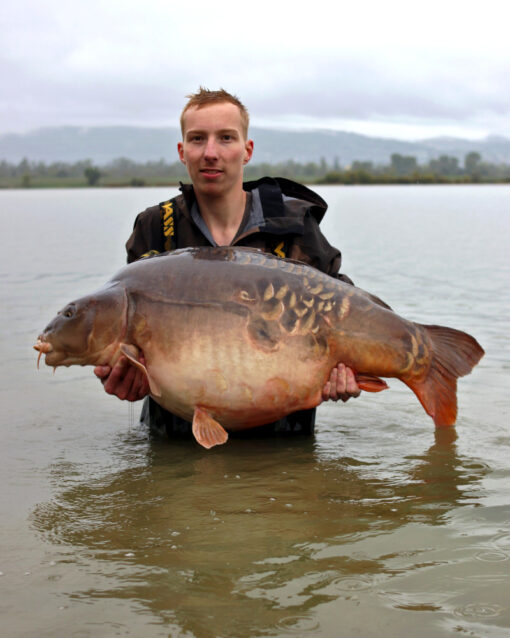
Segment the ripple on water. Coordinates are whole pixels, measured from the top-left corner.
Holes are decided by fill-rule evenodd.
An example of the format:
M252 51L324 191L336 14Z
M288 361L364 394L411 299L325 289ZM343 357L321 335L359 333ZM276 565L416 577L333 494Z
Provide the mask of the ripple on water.
M510 553L510 534L505 534L494 539L494 544L497 548L503 552L508 553L506 552Z
M471 619L488 618L498 617L505 609L500 605L482 602L478 602L476 603L470 603L461 607L456 608L454 611L455 615L465 618Z
M501 551L493 550L485 550L478 552L475 556L475 558L480 561L492 563L505 561L509 559L509 556L505 553Z
M336 589L340 591L345 591L349 592L358 591L363 591L372 589L372 582L369 580L364 578L350 577L345 577L343 578L338 578L332 582L332 586Z
M282 630L293 633L299 634L303 634L306 632L312 632L317 630L320 624L317 619L303 615L292 616L286 617L277 622L277 626Z

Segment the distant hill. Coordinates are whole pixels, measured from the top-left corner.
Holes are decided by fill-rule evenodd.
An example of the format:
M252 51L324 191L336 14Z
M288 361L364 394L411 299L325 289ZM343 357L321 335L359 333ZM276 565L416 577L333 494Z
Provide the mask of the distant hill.
M479 141L443 137L413 142L365 136L359 134L327 130L313 131L286 131L252 127L250 133L255 142L255 152L252 163L274 163L291 159L300 162L318 162L323 158L330 164L336 161L342 166L346 166L357 160L383 164L388 163L392 153L415 156L420 164L444 154L457 157L461 163L468 152L475 151L482 155L483 160L493 163L510 163L510 138L491 136ZM24 134L0 134L0 159L16 163L25 158L34 161L54 162L58 161L71 162L88 159L99 165L105 164L116 158L123 157L139 162L164 159L169 162L177 161L176 145L180 138L180 131L176 128L151 128L116 126L94 127L78 127L65 126L38 129Z

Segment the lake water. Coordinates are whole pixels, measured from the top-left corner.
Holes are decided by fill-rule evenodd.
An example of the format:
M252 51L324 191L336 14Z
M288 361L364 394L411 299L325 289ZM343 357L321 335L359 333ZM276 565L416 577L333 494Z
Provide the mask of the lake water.
M66 302L99 286L124 263L123 247L137 211L174 195L167 189L0 191L1 275L2 283L0 477L0 609L3 635L11 637L160 636L207 638L257 636L444 636L507 637L510 633L510 284L510 186L322 187L318 190L331 204L322 229L344 253L344 270L359 285L379 295L411 320L449 325L474 334L487 353L473 373L459 382L459 416L456 428L438 432L413 395L401 382L390 380L390 391L320 408L314 438L235 440L207 452L192 441L152 440L138 422L138 409L105 394L89 368L37 369L32 345L42 328Z

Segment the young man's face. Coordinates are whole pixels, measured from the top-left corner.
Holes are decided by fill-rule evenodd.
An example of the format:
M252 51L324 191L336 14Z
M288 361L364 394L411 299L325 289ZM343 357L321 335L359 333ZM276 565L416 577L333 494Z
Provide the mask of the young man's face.
M244 138L241 116L239 109L236 105L226 102L198 108L190 108L184 115L183 141L178 144L179 159L185 164L197 194L215 197L226 195L236 189L242 189L243 167L251 158L253 151L253 142Z

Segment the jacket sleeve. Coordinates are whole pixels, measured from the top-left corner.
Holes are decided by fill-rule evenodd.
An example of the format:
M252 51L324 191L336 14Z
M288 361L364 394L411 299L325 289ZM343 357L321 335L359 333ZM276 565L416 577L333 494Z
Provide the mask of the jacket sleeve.
M133 231L126 243L127 259L128 264L135 261L147 253L152 251L159 252L164 252L164 240L159 205L148 208L137 216L134 225Z
M304 231L302 236L297 236L290 249L289 253L289 257L302 261L333 277L350 284L353 284L352 280L346 275L340 274L339 271L341 264L341 252L336 248L331 245L321 231L315 218L308 212L304 218Z

